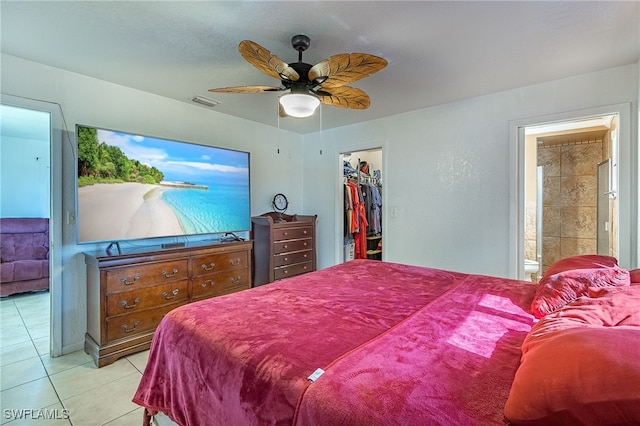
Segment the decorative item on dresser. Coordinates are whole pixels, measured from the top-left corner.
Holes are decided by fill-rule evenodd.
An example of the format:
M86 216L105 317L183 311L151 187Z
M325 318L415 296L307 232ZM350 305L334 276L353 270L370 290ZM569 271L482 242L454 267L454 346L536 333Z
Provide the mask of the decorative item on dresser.
M252 241L219 243L210 242L188 243L183 247L162 248L158 247L148 247L124 250L116 254L104 252L84 253L87 267L87 332L85 336L85 351L92 356L98 368L107 365L126 355L148 349L155 330L161 319L171 310L184 304L251 288L251 259Z
M273 212L269 212L256 217L252 217L252 238L254 242L254 269L253 280L254 286L266 284L284 278L315 271L316 267L315 231L317 215L289 215Z

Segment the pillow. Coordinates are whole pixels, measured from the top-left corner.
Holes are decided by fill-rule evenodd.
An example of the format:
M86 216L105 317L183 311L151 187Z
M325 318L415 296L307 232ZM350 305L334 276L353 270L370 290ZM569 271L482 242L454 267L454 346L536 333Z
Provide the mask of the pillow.
M523 343L521 363L516 373L504 410L505 420L513 426L578 424L600 426L609 425L640 424L640 355L640 287L613 287L588 290L598 297L583 297L546 316L534 325Z
M516 373L504 411L506 420L512 425L564 425L575 424L601 426L607 425L640 424L640 358L637 351L640 346L640 328L627 326L613 327L586 327L555 331L553 335L539 341L523 355L521 364Z
M541 318L574 300L587 294L589 287L616 286L628 286L630 282L629 272L619 267L614 257L598 255L582 255L563 259L553 264L545 273L540 281L531 306L531 311L536 318Z
M616 258L611 256L589 254L591 255L579 255L565 258L557 261L550 266L545 273L544 276L554 275L563 272L578 269L584 269L607 268L618 267L618 262Z
M629 271L630 275L630 279L631 283L638 285L640 285L640 269L636 269Z

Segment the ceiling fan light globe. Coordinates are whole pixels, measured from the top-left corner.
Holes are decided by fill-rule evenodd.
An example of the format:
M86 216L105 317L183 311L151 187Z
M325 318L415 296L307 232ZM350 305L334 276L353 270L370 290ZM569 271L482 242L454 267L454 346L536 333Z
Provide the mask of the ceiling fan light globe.
M312 116L320 103L319 99L317 97L307 94L291 93L293 94L287 94L280 97L279 101L287 115L296 118L304 118Z

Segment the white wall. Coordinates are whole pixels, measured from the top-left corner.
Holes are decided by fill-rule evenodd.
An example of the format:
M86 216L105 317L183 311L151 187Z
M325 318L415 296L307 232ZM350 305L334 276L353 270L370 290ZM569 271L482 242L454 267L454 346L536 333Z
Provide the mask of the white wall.
M147 135L249 151L251 155L251 172L252 216L271 210L270 202L273 195L279 192L287 194L292 212L302 211L302 186L300 178L302 167L301 136L274 128L245 120L235 118L188 103L179 102L17 58L3 53L1 83L3 98L30 98L61 105L66 131L63 137L62 164L53 164L62 167L62 188L53 188L53 198L62 197L62 212L75 211L75 123L84 124ZM62 349L64 353L82 348L86 329L86 295L84 258L81 252L104 249L104 245L76 245L75 225L62 223L62 282L57 284L62 293Z
M32 217L49 218L50 212L50 189L49 185L50 165L50 118L47 112L27 110L13 107L3 106L0 139L0 182L6 183L0 186L0 217ZM14 132L15 125L23 122L30 125L27 132Z
M384 154L383 224L385 260L483 274L510 276L510 251L515 237L511 225L514 201L510 196L513 180L516 176L510 136L510 121L621 103L632 103L631 137L621 147L621 152L629 153L638 140L637 123L638 64L627 66L498 93L305 136L303 144L305 161L304 176L304 204L306 212L319 214L319 267L326 267L337 262L339 246L333 243L341 216L336 213L336 203L341 202L338 179L318 179L317 176L338 176L337 153L361 148L382 146ZM626 205L631 209L620 229L621 246L626 247L628 267L636 266L638 261L637 195L637 152L634 159L621 164L622 186L621 193L627 193ZM398 211L396 217L389 215L392 210Z

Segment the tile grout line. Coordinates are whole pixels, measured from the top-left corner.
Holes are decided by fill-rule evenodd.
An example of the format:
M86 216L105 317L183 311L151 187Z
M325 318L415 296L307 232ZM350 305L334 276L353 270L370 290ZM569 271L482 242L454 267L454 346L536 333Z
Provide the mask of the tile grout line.
M25 329L30 343L33 347L46 376L48 382L53 390L57 400L57 403L50 404L47 406L57 405L61 406L64 411L69 409L61 397L61 396L52 379L52 374L56 374L60 373L56 371L50 372L47 368L45 358L48 354L41 354L38 350L34 337L34 331L30 329L25 320L27 313L20 310L20 305L28 311L32 311L32 306L17 303L13 300L9 303L16 310L20 322ZM144 367L140 368L128 356L124 357L133 369L133 375L140 375L144 372ZM138 408L134 408L133 410L120 414L119 416L109 420L107 424L130 414ZM73 419L70 416L66 420L69 422L64 424L74 425ZM41 322L36 321L36 326ZM29 319L33 321L35 319L30 317ZM42 336L37 339L41 339L45 336ZM44 312L44 309L40 311ZM43 409L47 407L42 407Z
M22 313L19 306L13 301L15 307L29 337L31 343L34 347L40 363L41 364L46 375L46 377L52 388L60 405L64 409L66 408L52 380L51 379L51 375L47 369L42 358L47 355L41 355L38 350L31 332L25 321ZM73 424L70 417L66 420L68 420L70 425L74 425Z

